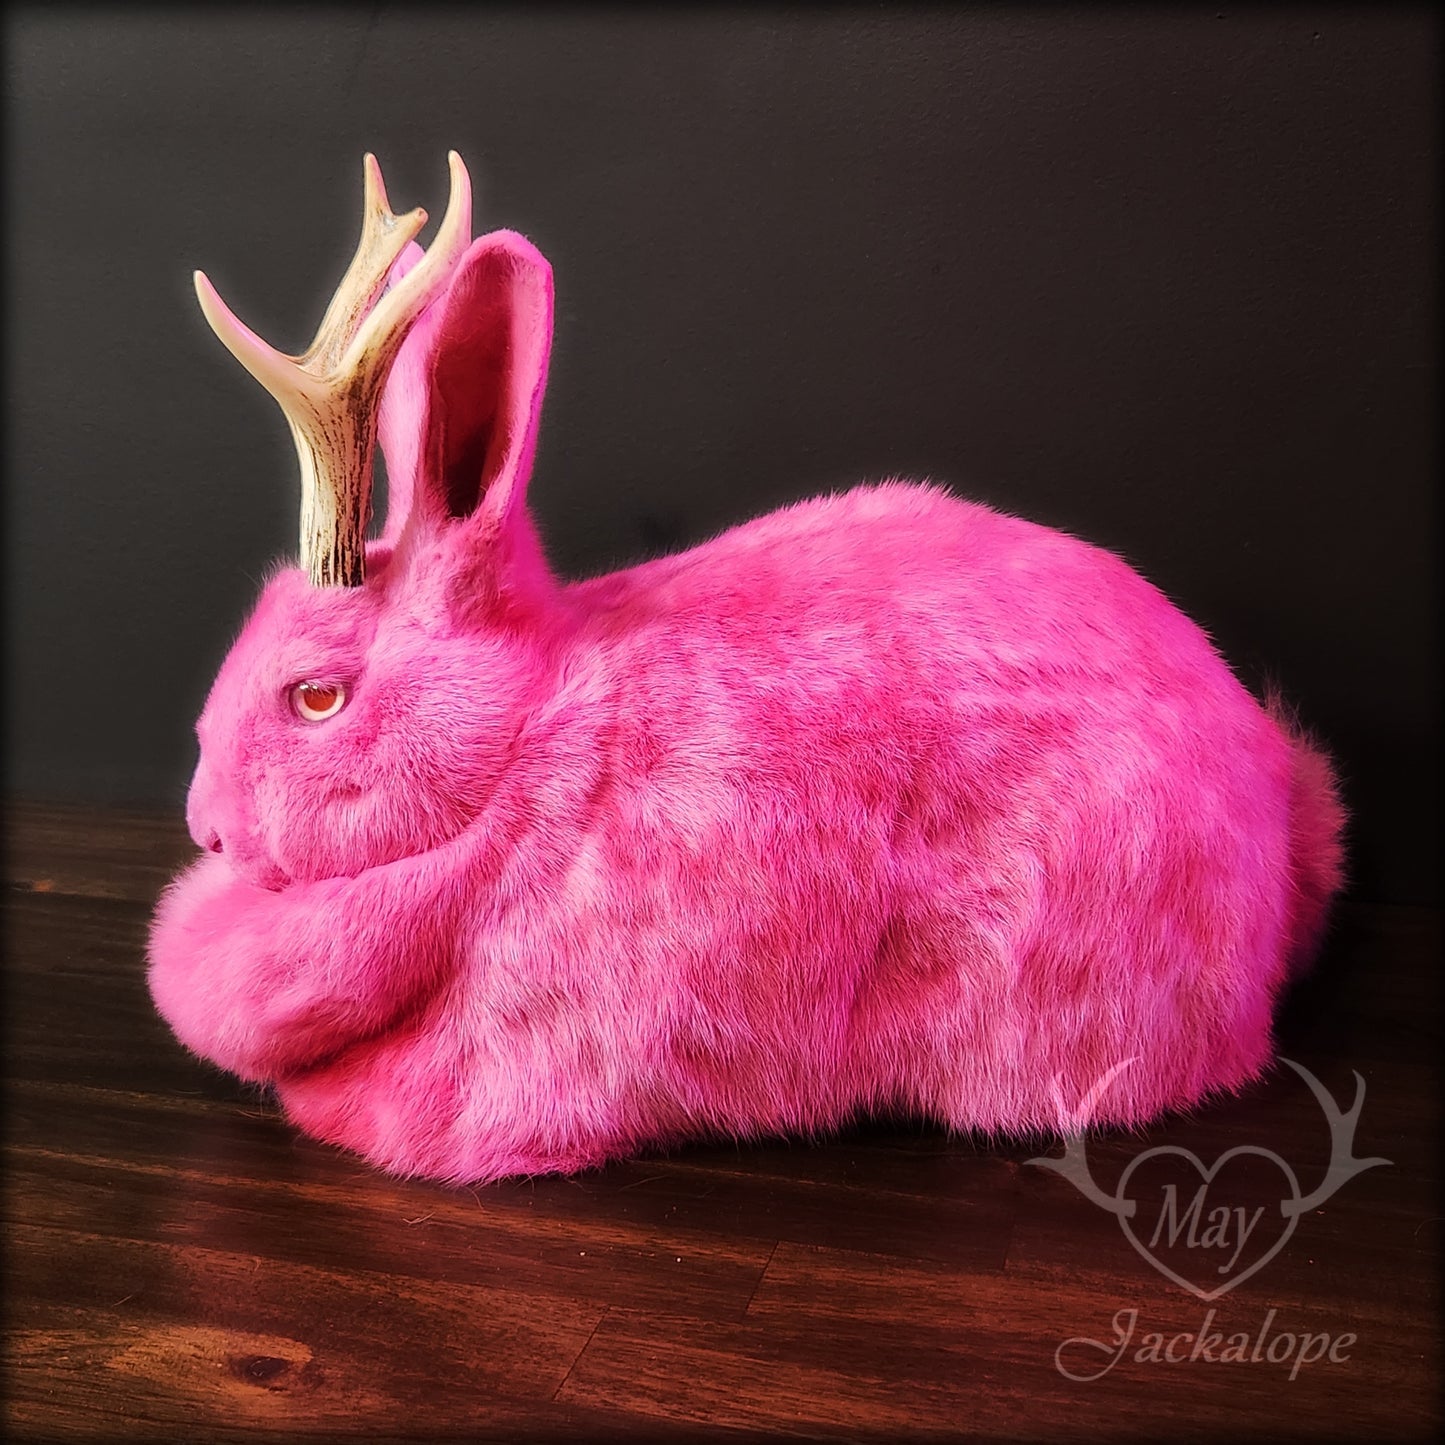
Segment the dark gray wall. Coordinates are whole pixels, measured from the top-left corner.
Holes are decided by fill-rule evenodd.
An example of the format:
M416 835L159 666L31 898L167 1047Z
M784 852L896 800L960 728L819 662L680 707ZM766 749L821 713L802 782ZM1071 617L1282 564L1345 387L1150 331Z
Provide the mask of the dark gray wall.
M980 11L359 9L8 10L9 786L22 794L180 801L194 756L189 724L270 559L294 547L294 461L280 416L205 330L189 286L202 264L243 317L283 348L303 346L355 242L362 151L380 154L395 205L441 208L448 146L467 156L477 184L479 228L507 225L531 235L556 266L560 308L553 380L532 500L557 563L568 572L597 571L820 489L896 472L924 477L1117 548L1210 629L1250 683L1271 674L1340 757L1354 811L1356 888L1366 896L1422 900L1436 890L1436 84L1439 31L1431 8L1061 9L1029 5Z

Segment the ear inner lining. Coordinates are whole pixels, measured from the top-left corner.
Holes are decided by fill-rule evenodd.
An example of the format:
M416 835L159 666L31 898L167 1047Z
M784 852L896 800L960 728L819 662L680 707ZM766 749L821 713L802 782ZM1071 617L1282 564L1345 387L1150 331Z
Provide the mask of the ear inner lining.
M478 539L500 536L523 505L549 351L552 314L550 267L524 237L502 230L476 240L464 258L443 300L425 365L427 408L413 513L432 517L434 524L460 523Z
M432 415L438 432L434 450L440 494L449 518L470 517L494 485L510 486L518 463L519 428L526 426L529 398L518 395L517 361L526 364L529 350L526 335L518 336L518 327L526 328L535 310L535 279L520 259L499 246L464 268L447 303L448 313L436 343ZM496 499L505 507L506 497Z
M507 297L494 296L482 306L470 305L465 310L465 335L446 335L438 361L435 393L440 418L439 460L440 489L449 517L469 517L501 471L506 453L506 391L509 383L510 309Z

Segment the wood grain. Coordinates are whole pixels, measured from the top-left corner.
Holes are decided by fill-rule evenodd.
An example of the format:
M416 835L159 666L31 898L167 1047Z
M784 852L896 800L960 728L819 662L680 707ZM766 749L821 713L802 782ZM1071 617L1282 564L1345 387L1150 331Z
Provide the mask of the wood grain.
M1357 1069L1367 1082L1356 1153L1390 1158L1305 1215L1268 1265L1209 1304L1160 1274L1071 1182L1027 1162L1056 1142L952 1137L920 1122L874 1121L820 1141L709 1142L578 1176L457 1189L389 1179L290 1130L267 1095L185 1055L153 1012L144 985L144 935L156 893L194 853L178 818L22 803L8 809L6 933L6 1427L20 1439L340 1440L774 1438L1391 1438L1433 1435L1439 1416L1438 916L1421 910L1344 907L1317 970L1293 992L1280 1020L1280 1044L1348 1105ZM1209 1161L1242 1144L1279 1152L1310 1189L1330 1158L1325 1118L1301 1079L1281 1067L1247 1094L1137 1132L1089 1141L1094 1176L1107 1192L1146 1148L1173 1144ZM1292 1363L1140 1360L1133 1351L1088 1383L1061 1374L1056 1356L1082 1371L1107 1341L1119 1312L1135 1312L1136 1337L1196 1335L1211 1308L1212 1330L1355 1338L1339 1362Z

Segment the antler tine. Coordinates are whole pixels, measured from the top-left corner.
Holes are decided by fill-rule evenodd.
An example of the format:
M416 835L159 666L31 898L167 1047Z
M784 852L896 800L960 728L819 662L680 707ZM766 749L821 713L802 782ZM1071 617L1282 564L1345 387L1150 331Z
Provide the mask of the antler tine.
M364 579L364 541L369 512L379 398L390 368L412 324L446 284L471 237L471 194L469 177L458 153L449 152L450 190L446 215L426 256L383 298L391 267L428 219L420 207L399 217L391 212L379 165L372 154L365 155L362 233L358 247L310 346L298 357L278 352L237 319L202 272L195 272L195 286L204 315L220 340L279 403L291 429L302 473L301 562L316 585L359 585Z
M398 218L390 209L383 178L376 157L368 152L363 159L364 194L362 228L357 248L310 346L296 361L303 369L323 373L335 370L384 287L389 268L426 223L427 211L418 207Z
M360 364L365 353L392 345L398 348L412 319L421 314L445 285L471 240L471 190L468 172L456 150L448 153L450 180L449 203L435 237L422 260L394 287L381 298L353 339L342 369L350 369ZM384 277L413 234L405 236L388 262Z

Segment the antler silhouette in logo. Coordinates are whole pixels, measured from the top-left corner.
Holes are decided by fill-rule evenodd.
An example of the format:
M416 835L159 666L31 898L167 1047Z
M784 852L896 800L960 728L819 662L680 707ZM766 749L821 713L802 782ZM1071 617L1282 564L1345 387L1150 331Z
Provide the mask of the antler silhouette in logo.
M1092 1120L1096 1104L1118 1075L1134 1063L1136 1055L1114 1065L1100 1078L1074 1108L1070 1109L1064 1099L1061 1086L1062 1074L1056 1074L1050 1082L1060 1130L1066 1148L1062 1157L1040 1156L1025 1161L1055 1171L1070 1181L1088 1199L1101 1208L1122 1218L1131 1218L1136 1210L1136 1202L1105 1194L1094 1181L1087 1158L1085 1129Z
M1332 1147L1330 1164L1320 1185L1308 1196L1282 1202L1281 1209L1286 1216L1297 1216L1324 1203L1352 1177L1373 1167L1393 1164L1390 1160L1380 1157L1360 1159L1353 1156L1354 1136L1365 1095L1365 1081L1358 1071L1353 1071L1356 1084L1355 1102L1347 1112L1341 1112L1333 1097L1317 1078L1294 1060L1280 1059L1301 1076L1321 1106L1329 1125Z

